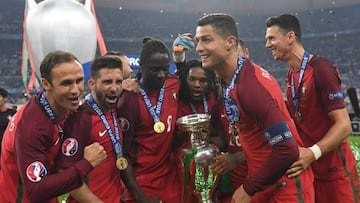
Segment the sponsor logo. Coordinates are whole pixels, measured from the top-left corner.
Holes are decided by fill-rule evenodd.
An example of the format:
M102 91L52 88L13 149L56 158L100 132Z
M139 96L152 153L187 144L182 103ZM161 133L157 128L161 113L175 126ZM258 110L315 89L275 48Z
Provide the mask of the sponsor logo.
M62 147L62 153L66 156L73 156L77 151L79 147L78 142L75 138L68 138L63 142Z
M47 173L47 171L45 167L41 162L37 161L35 161L28 166L26 170L26 174L29 180L33 182L39 182Z
M103 137L107 131L108 130L104 130L105 131L100 132L102 131L99 131L98 134L100 137Z

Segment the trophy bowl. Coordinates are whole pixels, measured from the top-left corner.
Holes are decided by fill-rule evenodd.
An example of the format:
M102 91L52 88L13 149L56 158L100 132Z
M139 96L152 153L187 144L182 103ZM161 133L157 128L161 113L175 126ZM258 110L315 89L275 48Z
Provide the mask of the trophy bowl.
M178 119L177 118L176 124L180 129L181 130L187 132L193 132L200 131L209 127L211 116L208 114L189 114L191 115L186 115Z

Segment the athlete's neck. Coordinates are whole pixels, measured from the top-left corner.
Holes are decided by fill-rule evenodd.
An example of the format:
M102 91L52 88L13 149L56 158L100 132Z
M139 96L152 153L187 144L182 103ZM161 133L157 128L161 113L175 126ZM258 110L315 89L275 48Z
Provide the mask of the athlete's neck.
M290 70L293 70L291 71L296 72L300 70L301 63L305 52L304 48L301 46L297 46L299 47L295 48L289 52L289 56L286 60L286 62L289 66Z
M234 52L229 56L227 60L225 60L223 66L218 69L218 73L220 77L226 84L227 85L229 85L234 74L237 68L238 64L237 59L238 61L238 57L237 53Z
M56 100L50 93L46 92L45 91L45 96L49 103L49 104L53 111L55 115L57 120L61 120L65 119L66 113L67 115L67 110L58 104Z

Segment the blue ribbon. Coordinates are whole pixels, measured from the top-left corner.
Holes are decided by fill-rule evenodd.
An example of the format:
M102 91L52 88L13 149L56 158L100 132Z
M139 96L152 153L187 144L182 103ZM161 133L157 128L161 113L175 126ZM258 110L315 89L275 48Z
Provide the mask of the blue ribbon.
M117 158L122 157L122 148L119 133L118 124L115 116L113 111L111 111L111 114L113 121L115 131L115 135L114 135L110 125L106 118L106 117L103 112L97 104L94 99L92 95L91 94L88 101L91 107L97 114L101 120L105 127L108 133L113 145Z
M230 96L230 90L234 89L235 82L242 68L244 60L242 57L238 56L238 66L236 70L235 71L230 83L225 89L224 85L225 86L224 84L222 88L223 90L223 94L225 109L229 120L229 124L233 124L238 121L239 121L240 117L240 111L236 104L236 103Z
M165 89L165 82L164 84L160 90L156 106L153 106L151 102L144 89L143 89L140 84L139 90L141 95L146 105L148 111L152 117L155 123L160 121L160 116L163 103L164 99ZM155 107L155 111L154 109Z
M299 101L299 94L302 81L303 77L304 77L304 73L306 69L308 61L310 57L310 54L306 51L305 51L303 56L301 64L299 77L298 84L298 91L295 91L294 76L292 73L291 78L291 92L292 98L296 111L296 112L300 112Z
M42 106L46 112L49 117L51 118L54 123L56 123L58 130L61 143L62 142L64 138L64 132L56 117L56 116L47 99L44 92L42 92L40 97L39 102Z

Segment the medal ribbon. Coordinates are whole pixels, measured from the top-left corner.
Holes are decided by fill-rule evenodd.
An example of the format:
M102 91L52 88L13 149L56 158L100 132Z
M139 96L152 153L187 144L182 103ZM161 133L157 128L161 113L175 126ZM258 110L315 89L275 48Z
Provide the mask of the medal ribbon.
M208 104L205 96L203 96L203 100L204 114L208 114ZM189 105L193 114L196 114L197 112L196 108L195 107L192 103L189 103Z
M54 112L49 103L46 97L44 92L42 92L39 101L40 103L46 112L49 117L51 118L54 123L56 123L58 130L61 143L62 142L64 138L64 132L56 117Z
M298 84L298 89L299 90L295 91L294 77L294 74L291 75L291 92L292 98L295 108L296 112L300 112L299 101L299 94L301 85L305 70L306 70L307 64L310 57L310 54L306 51L305 51L303 56L301 64L299 77Z
M244 60L242 57L238 56L238 66L234 73L234 74L229 85L225 89L224 84L222 88L223 90L223 94L225 109L227 115L229 120L229 124L233 124L238 121L239 121L240 115L240 111L237 105L231 105L231 103L235 103L231 97L230 96L230 90L234 89L235 82L242 68Z
M141 95L146 105L148 111L152 117L155 123L160 121L160 117L162 106L164 100L165 88L165 84L161 87L157 101L157 105L155 106L153 106L151 102L144 89L139 85L140 86L139 89ZM155 107L155 111L154 109Z
M114 135L110 125L105 116L103 112L97 104L94 99L92 95L91 94L88 101L91 107L97 114L101 120L105 127L105 128L107 131L112 142L113 147L115 151L117 158L121 157L123 156L122 152L122 148L119 133L118 124L115 116L113 111L111 111L111 114L113 121L115 133L115 135Z

